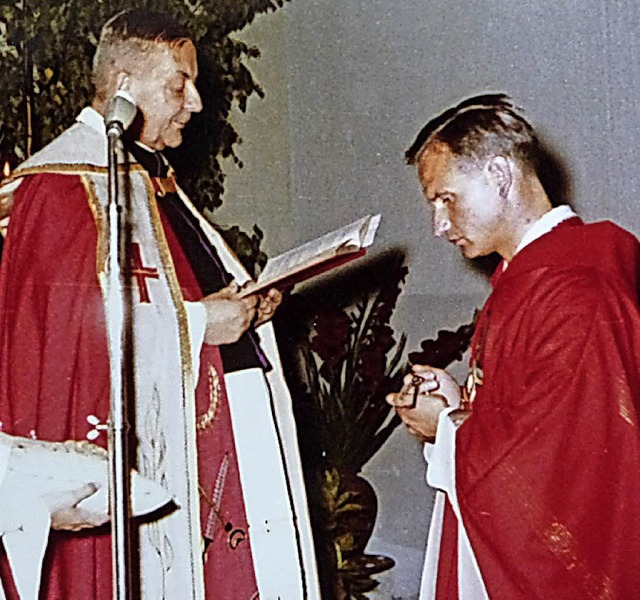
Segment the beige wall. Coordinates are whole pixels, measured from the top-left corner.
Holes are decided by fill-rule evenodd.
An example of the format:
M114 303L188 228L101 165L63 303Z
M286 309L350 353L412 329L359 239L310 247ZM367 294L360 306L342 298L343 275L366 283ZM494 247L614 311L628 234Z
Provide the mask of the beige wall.
M238 37L259 48L262 57L250 61L249 66L254 78L267 94L263 100L256 95L249 100L247 112L233 111L232 121L243 141L237 148L237 153L244 166L240 169L229 158L224 165L227 174L223 206L215 211L215 219L219 224L238 225L249 232L255 223L265 231L264 250L272 256L293 247L298 239L292 219L291 164L290 160L288 94L288 72L286 46L287 17L286 11L282 10L275 13L261 16Z

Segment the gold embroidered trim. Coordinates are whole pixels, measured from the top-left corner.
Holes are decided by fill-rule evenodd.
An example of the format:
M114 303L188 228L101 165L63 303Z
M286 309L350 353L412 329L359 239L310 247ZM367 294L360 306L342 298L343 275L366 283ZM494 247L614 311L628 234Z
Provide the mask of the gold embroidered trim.
M3 184L31 175L44 173L73 174L81 175L94 174L108 174L108 168L100 166L85 164L76 164L55 163L32 167L19 168L12 172L9 178L4 180ZM142 165L136 163L128 163L118 165L118 170L123 173L127 174L133 171L143 171Z
M614 600L612 580L605 574L599 575L588 570L584 562L580 561L576 554L576 544L572 535L566 526L557 522L552 522L544 533L549 548L564 564L567 571L576 571L575 577L580 578L586 592L586 597L601 600Z
M191 371L192 359L189 338L188 320L183 296L181 291L173 262L164 233L155 198L155 190L148 174L144 170L141 174L146 189L151 223L170 293L176 310L180 336L180 351L183 375L184 380L192 383L193 389L189 391L185 390L186 395L192 393L195 388L195 375Z
M96 273L99 274L105 272L108 253L108 237L105 228L105 214L96 192L93 180L86 175L80 177L85 190L90 208L97 228L96 265Z
M220 399L221 388L220 381L218 374L213 366L209 366L208 380L209 384L209 405L207 411L203 414L197 417L196 422L196 429L199 431L204 431L213 423Z
M176 181L174 176L170 173L165 178L157 177L151 177L157 197L165 197L168 192L173 194L177 193L177 186Z
M460 406L463 410L467 410L471 409L476 397L479 387L483 385L483 381L484 375L482 369L475 358L472 363L471 369L467 378L465 384L462 388L462 398Z
M575 548L575 543L571 534L565 526L557 522L553 522L549 526L544 534L549 546L553 553L569 562L567 569L574 568L576 563Z
M532 482L524 477L514 466L506 470L505 477L503 484L513 499L514 504L520 504L523 518L532 525L544 519L549 524L545 527L536 528L542 542L557 559L575 584L579 586L585 600L614 600L612 580L606 573L588 566L574 537L567 525L563 524L552 514L547 516L549 510L547 506L538 500L532 489Z

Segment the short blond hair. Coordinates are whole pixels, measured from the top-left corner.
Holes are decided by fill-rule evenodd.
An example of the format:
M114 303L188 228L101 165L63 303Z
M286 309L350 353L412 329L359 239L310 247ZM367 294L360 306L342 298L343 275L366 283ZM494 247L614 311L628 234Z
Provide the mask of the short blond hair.
M537 171L541 153L538 140L530 123L525 119L506 94L487 94L469 98L432 119L424 126L405 155L407 163L411 165L417 164L429 146L435 143L446 145L455 157L479 161L495 156L505 156L516 160L522 165Z

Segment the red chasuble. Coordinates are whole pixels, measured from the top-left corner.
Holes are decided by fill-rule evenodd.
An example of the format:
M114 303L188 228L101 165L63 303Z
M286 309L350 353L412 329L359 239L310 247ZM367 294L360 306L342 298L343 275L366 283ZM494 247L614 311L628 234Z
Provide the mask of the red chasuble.
M96 273L96 226L79 176L39 175L26 179L15 194L12 222L5 245L0 274L0 313L2 337L0 341L0 418L5 433L56 441L71 439L83 440L93 427L87 421L87 416L94 415L103 423L107 421L109 410L109 364L106 342L104 305ZM42 598L78 600L108 600L112 599L111 584L110 540L105 527L85 533L52 532L43 568ZM106 447L106 435L102 434L95 442Z
M586 224L572 218L522 250L503 273L494 277L494 289L478 323L472 351L484 374L469 419L459 428L456 438L456 485L461 514L490 599L525 599L584 600L589 598L627 600L640 595L640 445L638 423L640 400L640 321L638 306L639 245L633 236L610 223ZM438 582L438 598L457 598L457 577L448 577ZM442 552L447 552L452 540L452 515L445 519Z
M85 438L93 426L86 421L90 414L105 422L109 411L109 366L106 342L104 305L96 273L97 228L79 176L44 174L26 178L14 195L12 222L3 253L0 275L0 420L5 433L56 441ZM199 461L204 533L212 540L207 547L205 570L207 597L244 600L255 597L256 587L219 353L216 347L205 346L201 358L201 377L197 392ZM79 533L52 532L43 573L41 597L51 600L112 600L110 542L107 528ZM186 260L169 229L167 235L180 282L187 300L199 298L199 291ZM2 576L9 600L17 599L5 567ZM95 443L106 446L106 435L102 433ZM140 277L138 285L143 286L146 279Z

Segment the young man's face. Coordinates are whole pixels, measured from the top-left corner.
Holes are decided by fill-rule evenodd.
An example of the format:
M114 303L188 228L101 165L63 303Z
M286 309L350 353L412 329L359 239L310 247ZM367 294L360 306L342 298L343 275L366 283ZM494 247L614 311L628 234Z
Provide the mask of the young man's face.
M426 197L433 210L433 229L436 236L446 238L460 248L465 257L470 258L487 255L493 252L501 253L506 239L504 212L505 206L497 187L486 166L463 162L452 154L446 145L433 143L423 154L418 164L418 174Z
M140 65L138 72L131 76L129 90L134 98L143 118L143 122L139 137L140 141L151 148L158 150L168 147L178 147L182 141L182 131L193 113L202 110L201 100L195 85L197 74L197 61L195 46L189 41L178 47L172 48L166 44L160 43L144 56L144 64Z

